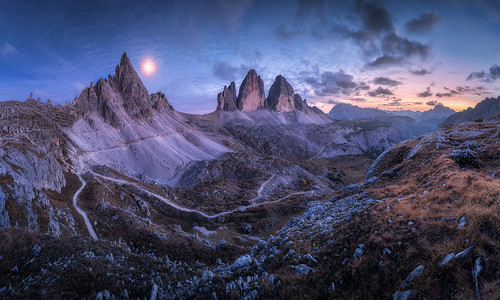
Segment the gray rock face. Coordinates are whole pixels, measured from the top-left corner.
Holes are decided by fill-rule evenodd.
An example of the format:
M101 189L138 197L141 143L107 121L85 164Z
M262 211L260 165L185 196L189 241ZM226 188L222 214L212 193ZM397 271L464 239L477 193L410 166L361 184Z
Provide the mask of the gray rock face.
M295 94L294 97L294 105L296 110L301 110L299 111L307 112L308 110L308 106L305 99L304 101L299 94Z
M266 108L266 102L264 88L264 84L262 80L252 68L247 74L240 87L238 96L236 104L238 109L244 112L248 111L252 111L260 109Z
M218 103L216 111L233 111L237 110L236 101L237 101L235 84L233 80L229 86L230 87L224 86L223 92L219 93L217 97L217 101Z
M295 110L295 100L293 87L287 82L286 78L281 75L278 75L275 80L269 91L267 101L268 107L269 109L281 112L289 112Z

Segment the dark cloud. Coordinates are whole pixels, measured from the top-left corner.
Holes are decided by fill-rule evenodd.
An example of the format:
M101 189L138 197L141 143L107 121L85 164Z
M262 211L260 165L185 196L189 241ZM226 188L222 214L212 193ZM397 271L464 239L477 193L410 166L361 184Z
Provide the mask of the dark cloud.
M420 97L424 98L432 96L433 94L430 90L430 88L427 88L426 91L422 92L417 94L418 97Z
M444 105L440 102L433 100L435 101L430 101L426 102L426 105L433 106L435 106L442 105L440 106Z
M466 80L468 81L471 80L477 79L486 82L494 81L498 78L500 78L500 66L495 64L496 65L491 66L488 73L484 71L474 72L470 73Z
M359 102L365 102L366 100L365 98L361 98L357 97L358 98L352 98L348 100Z
M451 97L456 95L469 94L480 96L484 94L487 94L484 87L480 86L473 87L467 86L458 86L454 89L452 89L445 87L442 88L447 92L440 93L436 93L435 96L441 98L447 97Z
M331 104L335 105L343 102L332 99L328 99L328 100L323 103L330 104Z
M408 31L408 32L417 33L424 33L430 31L436 27L440 20L440 18L437 12L435 11L424 12L420 17L411 20L405 25Z
M395 99L391 101L391 102L383 104L385 106L402 106L401 99Z
M353 81L353 75L345 74L343 70L339 70L338 72L329 72L329 71L321 73L321 75L317 76L310 76L305 78L305 82L310 85L314 89L314 93L318 96L332 95L341 94L350 94L358 87L357 83Z
M369 90L370 88L371 87L364 82L360 82L356 88L356 90Z
M393 80L389 78L385 77L376 77L373 81L374 84L379 85L391 86L391 87L403 84L399 81Z
M394 95L392 91L391 91L387 88L383 88L379 86L378 88L372 91L368 92L368 95L372 97L385 96Z
M373 61L368 63L366 67L373 68L382 68L392 66L400 65L404 64L404 60L403 57L399 57L384 55L377 58Z
M423 69L420 69L416 70L410 70L409 72L414 75L421 76L428 75L432 73L432 71L431 70Z
M228 81L232 81L236 79L239 68L233 66L229 63L225 61L219 60L218 60L214 62L213 68L213 72L215 76L221 79Z
M371 31L377 33L389 31L393 30L392 18L388 11L377 3L371 2L358 1L357 4L356 9L362 17L364 27L367 31Z
M417 41L411 41L406 38L398 36L394 31L383 38L382 45L382 50L386 53L393 55L402 55L406 57L417 56L424 58L428 56L429 52L429 46L421 43Z
M290 40L296 37L300 32L296 30L289 29L283 22L282 24L278 25L275 30L275 33L278 37L279 38L285 41Z
M430 88L435 86L435 82L432 82L426 89L426 91L422 92L417 94L418 97L420 97L424 98L432 96L433 94L430 89Z

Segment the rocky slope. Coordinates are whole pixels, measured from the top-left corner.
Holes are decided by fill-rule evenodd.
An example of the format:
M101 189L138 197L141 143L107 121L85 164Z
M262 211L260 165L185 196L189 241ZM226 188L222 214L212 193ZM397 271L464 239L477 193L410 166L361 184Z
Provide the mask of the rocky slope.
M75 238L56 240L52 237L26 233L16 229L0 230L2 241L0 267L3 275L0 279L0 292L3 298L30 297L146 297L154 299L185 298L386 298L405 299L413 297L498 299L499 238L500 186L496 173L499 167L498 158L499 127L498 121L444 128L428 135L407 141L392 147L378 158L368 173L364 184L348 186L322 201L310 201L303 213L289 219L282 229L269 236L252 242L252 248L231 251L223 241L210 252L186 239L181 251L138 251L127 244ZM208 243L215 234L212 229L196 227L194 236Z
M487 98L480 102L473 108L468 108L461 112L456 113L450 116L444 121L439 125L441 126L469 121L474 121L480 119L489 119L498 118L500 110L500 97L496 98Z

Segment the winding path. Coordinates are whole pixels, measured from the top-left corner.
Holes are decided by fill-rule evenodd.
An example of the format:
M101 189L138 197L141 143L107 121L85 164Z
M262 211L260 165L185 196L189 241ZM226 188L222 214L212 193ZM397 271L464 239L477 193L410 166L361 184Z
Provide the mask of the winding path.
M295 195L301 195L307 192L295 192L276 200L258 203L253 203L247 206L241 206L232 210L222 212L212 215L207 214L201 211L194 209L185 208L162 196L152 192L146 189L135 183L102 175L89 170L93 174L98 177L121 184L130 185L135 187L152 197L159 199L168 205L172 207L181 211L187 212L196 213L206 218L211 219L230 214L239 211L243 211L249 208L263 205L271 203L276 203ZM272 177L261 186L258 191L259 197L264 185L265 185L270 181Z
M87 215L82 209L78 207L77 202L79 194L82 192L86 185L86 183L83 179L80 174L78 176L82 184L82 185L73 196L73 205L74 207L77 211L83 218L85 222L87 228L90 235L94 240L98 239L96 234L89 219Z

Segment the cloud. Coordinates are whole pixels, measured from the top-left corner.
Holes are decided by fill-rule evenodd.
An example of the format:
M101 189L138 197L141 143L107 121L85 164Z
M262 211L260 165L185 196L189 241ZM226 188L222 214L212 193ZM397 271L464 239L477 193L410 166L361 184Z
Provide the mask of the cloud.
M305 82L313 87L314 92L317 96L321 96L341 94L350 94L358 87L357 83L353 81L353 75L345 74L343 70L339 70L338 72L331 72L329 71L321 73L321 75L317 76L310 76L305 78Z
M394 95L392 91L391 91L387 88L383 88L379 86L378 88L372 91L368 92L368 95L372 97L384 96L393 95Z
M432 71L431 70L423 69L419 69L415 70L410 70L409 72L414 75L421 76L428 75L432 73Z
M420 97L424 98L432 96L433 94L430 90L430 88L427 88L426 91L422 92L417 94L418 97Z
M429 46L421 43L417 41L411 41L406 38L398 36L394 31L383 38L382 44L382 48L384 53L388 53L392 55L402 55L406 57L414 56L418 56L424 58L428 56L429 52Z
M356 9L360 14L362 18L364 29L368 31L377 33L389 31L393 30L392 18L389 12L383 7L374 2L368 2L358 1L357 4Z
M424 98L432 96L433 94L430 89L430 88L435 86L435 82L432 82L426 89L426 91L422 92L417 94L418 97Z
M276 27L275 32L275 33L280 39L285 41L290 40L296 37L301 33L300 31L296 30L292 30L288 28L287 27L284 23L282 23Z
M403 84L399 81L393 80L389 78L385 77L376 77L373 81L374 84L381 85L390 86L392 87L395 86Z
M348 100L359 102L364 102L367 100L364 98L356 97L358 98L352 98Z
M442 105L440 106L444 105L440 102L436 101L429 101L424 104L431 106L435 106Z
M428 11L430 12L425 12L419 17L415 19L413 19L408 22L407 22L405 26L408 32L415 33L423 33L428 32L434 29L441 19L436 11Z
M236 77L236 72L237 74L238 68L233 66L226 61L218 60L214 62L213 69L214 75L219 78L228 81L233 81Z
M18 53L18 50L13 46L10 43L6 42L5 42L1 52L2 54L2 56L6 56L13 55Z
M373 61L368 63L367 64L366 66L370 68L380 68L398 65L402 65L404 63L404 59L401 57L383 55L377 58Z
M484 71L474 72L470 73L468 77L465 79L468 81L476 79L479 79L480 81L487 82L494 81L498 78L500 78L500 66L495 64L495 65L491 66L488 73Z
M332 104L335 105L343 102L332 99L330 99L324 102L324 103L328 104Z
M467 86L458 86L454 89L452 89L445 87L442 88L447 92L440 93L436 93L435 96L440 98L451 97L456 95L467 94L471 94L475 95L480 96L484 94L487 94L484 87L480 86L473 87Z

